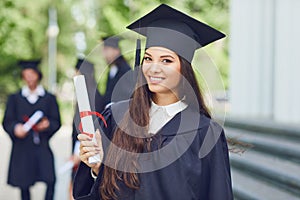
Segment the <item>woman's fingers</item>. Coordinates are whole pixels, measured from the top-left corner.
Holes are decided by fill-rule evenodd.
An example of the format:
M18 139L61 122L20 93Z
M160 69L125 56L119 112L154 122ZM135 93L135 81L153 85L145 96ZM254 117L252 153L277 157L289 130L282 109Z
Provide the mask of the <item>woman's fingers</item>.
M85 163L87 166L92 167L94 166L94 164L90 164L88 160L89 160L89 157L91 157L99 153L100 152L98 147L90 146L86 146L80 145L80 151L79 156L81 161Z
M101 151L101 149L97 147L91 146L83 146L82 148L82 152L85 153L92 152L96 152L97 153Z
M85 134L79 134L77 137L77 138L80 142L83 141L92 141L92 138Z
M95 135L96 140L97 142L97 146L102 150L103 149L101 135L99 129L97 129Z
M87 147L85 146L90 147L98 147L98 144L93 141L81 141L80 144L82 147Z
M92 167L96 164L91 164L88 162L89 158L90 157L91 157L98 154L100 155L100 159L102 162L104 155L100 131L97 129L95 134L96 142L93 141L92 138L85 134L79 134L77 137L80 142L80 154L79 152L80 160L83 162L87 165L91 167Z
M102 162L104 157L104 153L103 148L101 136L99 129L97 129L95 135L98 146L100 158L101 163Z
M97 154L99 153L95 151L87 151L89 152L85 152L80 154L80 158L84 159L82 160L87 160L88 158Z

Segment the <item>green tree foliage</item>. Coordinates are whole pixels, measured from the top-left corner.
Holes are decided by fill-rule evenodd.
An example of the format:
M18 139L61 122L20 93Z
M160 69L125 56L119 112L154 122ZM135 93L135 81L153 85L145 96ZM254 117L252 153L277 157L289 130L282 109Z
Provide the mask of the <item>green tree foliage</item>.
M97 44L101 36L112 34L118 34L126 31L126 27L129 23L148 12L161 3L166 3L187 13L221 30L228 35L229 33L229 4L228 0L153 0L151 1L141 0L41 0L37 1L31 0L0 0L0 7L0 106L6 98L8 93L15 91L18 88L20 79L19 69L16 65L19 59L29 59L42 58L42 62L41 67L44 74L44 85L47 86L48 66L48 39L47 35L48 21L48 9L52 7L57 9L57 14L59 29L59 33L57 43L57 54L58 88L70 78L71 71L76 62L76 57L79 52L74 40L75 33L82 32L85 36L85 46L81 53L88 55ZM210 45L206 49L209 54L213 57L222 75L225 84L227 84L228 68L228 38L222 41L222 42Z
M157 6L161 3L165 3L183 11L184 12L222 31L228 36L229 34L229 0L174 0L154 0L150 1L140 0L111 0L109 1L101 1L99 8L97 18L98 16L98 27L99 33L112 34L121 33L126 31L126 25L142 16ZM223 80L226 89L228 86L228 73L229 69L228 52L228 38L226 38L205 48L208 54L212 57L214 62L218 68Z
M26 8L26 6L21 4L20 1L11 1L5 0L0 2L0 60L1 58L0 67L1 72L0 87L0 93L2 98L6 94L12 90L16 87L18 83L16 80L18 80L19 76L17 72L18 71L16 65L18 59L26 59L41 56L41 50L39 44L43 42L43 36L38 32L47 24L39 23L43 21L43 16L36 19L31 18L31 13L34 8L37 8L36 5L32 8Z
M60 31L62 34L59 35L57 44L58 48L58 64L59 68L58 73L59 79L64 72L63 66L71 55L76 53L72 39L73 32L71 27L73 26L72 22L74 21L70 13L70 4L65 3L61 5L61 1L51 1L51 3L47 0L33 1L11 0L2 0L0 3L0 60L0 104L5 101L7 94L13 92L18 88L20 81L20 69L17 65L18 61L22 59L42 59L41 69L44 73L44 77L47 77L47 67L48 39L47 35L48 21L48 10L51 6L57 8ZM46 78L42 81L46 82Z

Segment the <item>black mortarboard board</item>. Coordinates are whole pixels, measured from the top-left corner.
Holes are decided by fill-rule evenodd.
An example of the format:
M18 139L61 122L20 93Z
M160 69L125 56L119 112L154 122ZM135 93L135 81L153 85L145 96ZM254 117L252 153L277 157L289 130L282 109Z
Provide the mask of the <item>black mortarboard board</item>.
M154 46L161 46L169 49L173 51L190 62L192 61L195 50L226 36L217 30L185 14L165 4L162 4L141 18L129 25L127 28L147 37L146 48Z
M39 63L40 65L41 60L37 59L39 60L20 60L18 63L19 66L21 66L22 70L28 69L32 69L37 72L39 76L39 80L43 79L42 78L42 74L38 67Z
M80 71L81 74L85 75L90 74L94 74L94 65L88 61L81 58L79 58L78 57L77 62L75 66L76 69Z
M120 37L116 36L106 36L108 37L103 37L102 39L104 43L104 46L109 46L115 48L119 48L119 45Z

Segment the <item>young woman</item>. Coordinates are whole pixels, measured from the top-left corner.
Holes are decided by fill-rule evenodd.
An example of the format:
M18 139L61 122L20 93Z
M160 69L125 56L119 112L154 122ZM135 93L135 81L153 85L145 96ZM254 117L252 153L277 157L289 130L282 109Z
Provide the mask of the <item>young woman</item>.
M81 141L80 152L81 163L75 178L73 194L76 199L99 199L108 200L112 199L175 200L190 200L194 199L215 200L233 200L227 144L223 129L212 120L195 77L191 64L193 56L195 50L225 36L223 34L212 28L166 5L162 4L154 10L128 27L147 37L146 48L135 91L131 100L115 103L102 113L106 121L100 121L98 128L102 133L96 130L96 137L98 144L94 143L88 135L80 134L77 138ZM88 158L96 154L100 154L102 162L94 164L88 163Z

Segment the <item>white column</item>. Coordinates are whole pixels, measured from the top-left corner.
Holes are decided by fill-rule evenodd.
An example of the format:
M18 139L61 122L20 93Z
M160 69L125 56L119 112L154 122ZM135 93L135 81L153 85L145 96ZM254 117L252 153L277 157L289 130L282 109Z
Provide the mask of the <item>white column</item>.
M300 21L299 23L300 15L300 0L276 0L276 23L275 28L276 38L275 43L276 49L276 53L274 57L275 65L275 79L274 84L275 88L274 95L274 119L281 122L294 123L300 123Z
M274 43L274 0L232 0L230 9L231 17L230 48L230 94L230 100L231 106L229 114L236 116L271 118L273 109L273 79L274 75L273 65Z
M57 72L56 60L57 48L57 37L59 33L59 28L57 22L57 13L55 8L49 8L48 12L49 18L49 23L47 32L48 36L48 71L49 69L48 89L50 92L54 93L56 92Z

